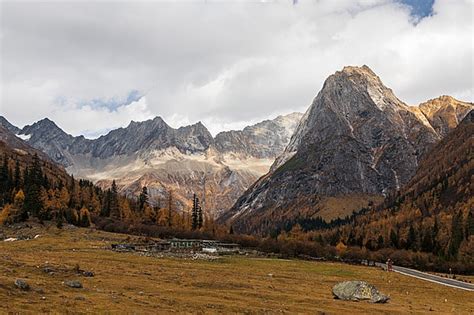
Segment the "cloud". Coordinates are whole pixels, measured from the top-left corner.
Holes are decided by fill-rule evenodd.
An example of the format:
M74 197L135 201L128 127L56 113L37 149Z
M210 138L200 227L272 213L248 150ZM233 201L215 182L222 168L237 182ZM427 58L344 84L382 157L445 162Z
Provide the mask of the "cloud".
M201 121L214 133L223 129L241 128L248 124L280 114L306 110L327 76L347 65L369 65L402 100L413 105L445 93L469 101L473 101L473 2L469 0L449 1L437 0L432 7L432 14L414 13L413 1L383 0L359 1L301 0L294 6L291 1L197 1L191 2L166 1L130 2L1 2L1 113L20 126L48 116L69 133L96 136L108 130L157 115L161 116L173 127Z

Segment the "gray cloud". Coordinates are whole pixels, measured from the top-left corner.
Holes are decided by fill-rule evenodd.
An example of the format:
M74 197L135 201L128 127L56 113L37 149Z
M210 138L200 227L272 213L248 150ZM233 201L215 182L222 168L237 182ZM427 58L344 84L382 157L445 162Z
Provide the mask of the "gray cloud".
M473 2L469 0L435 1L432 15L415 22L409 8L398 1L380 0L317 0L300 1L293 6L291 1L278 0L262 3L255 1L188 1L108 2L1 2L1 112L19 126L48 116L70 133L96 135L108 129L126 125L132 120L142 120L158 115L174 126L201 121L214 133L222 129L237 128L278 114L306 110L327 76L346 65L368 64L403 101L414 104L442 94L449 94L464 100L473 101ZM145 96L134 102L115 103L110 100L126 100L134 89Z

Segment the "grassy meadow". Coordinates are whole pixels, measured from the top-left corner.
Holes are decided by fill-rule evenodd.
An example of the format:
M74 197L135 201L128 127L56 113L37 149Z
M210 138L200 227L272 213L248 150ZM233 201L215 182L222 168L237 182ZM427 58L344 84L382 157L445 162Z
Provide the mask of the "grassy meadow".
M474 313L474 293L431 283L393 273L387 273L375 268L334 263L229 256L215 261L148 257L133 253L117 253L108 249L111 243L129 238L129 236L86 229L58 230L52 227L47 230L31 229L30 234L41 234L37 239L8 242L0 242L0 313L151 313L305 313L309 314L322 313L336 314L361 313L423 313L431 310L437 313ZM331 289L334 284L346 280L364 280L377 286L380 291L391 296L391 301L386 304L371 304L367 302L348 302L333 299ZM15 287L14 281L19 278L24 279L32 286L30 291L22 291ZM84 288L76 289L67 287L62 283L67 280L80 280ZM95 277L85 277L74 272L76 264L81 269L95 272ZM47 265L54 271L50 274L43 270ZM2 231L7 236L16 231Z

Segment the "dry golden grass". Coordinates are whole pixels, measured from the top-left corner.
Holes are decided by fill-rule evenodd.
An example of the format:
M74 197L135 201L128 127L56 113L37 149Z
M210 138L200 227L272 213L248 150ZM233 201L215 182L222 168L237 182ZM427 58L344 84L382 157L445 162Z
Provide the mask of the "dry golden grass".
M327 221L339 218L343 218L349 215L350 216L354 211L358 211L363 208L368 206L370 200L375 204L380 203L383 199L383 197L375 195L360 195L354 194L352 195L346 195L334 197L324 197L321 201L321 210L316 214Z
M474 294L467 292L367 267L294 260L263 259L240 257L227 257L217 261L204 261L146 257L131 253L117 253L106 249L110 244L127 236L83 229L60 231L52 228L37 239L28 241L0 242L0 313L16 312L27 313L164 313L172 312L187 313L301 313L315 314L319 312L332 313L424 313L431 309L438 313L474 313ZM371 304L367 302L347 302L333 299L331 289L336 282L353 279L365 280L377 286L382 292L391 296L392 300L387 304ZM95 277L88 278L76 275L71 270L78 263L82 269L95 271ZM26 279L32 287L31 291L21 291L12 284L16 278ZM74 289L63 286L62 282L71 279L81 280L84 289ZM52 265L61 270L52 275L45 273L42 268L45 264Z

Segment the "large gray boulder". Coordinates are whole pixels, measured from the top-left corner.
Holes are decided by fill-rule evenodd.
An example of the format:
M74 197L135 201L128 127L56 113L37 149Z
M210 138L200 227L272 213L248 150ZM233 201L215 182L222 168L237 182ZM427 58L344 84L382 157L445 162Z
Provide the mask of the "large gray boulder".
M391 298L379 292L376 287L364 281L345 281L337 284L333 287L332 291L335 297L335 298L343 300L353 301L368 300L372 303L385 303Z

